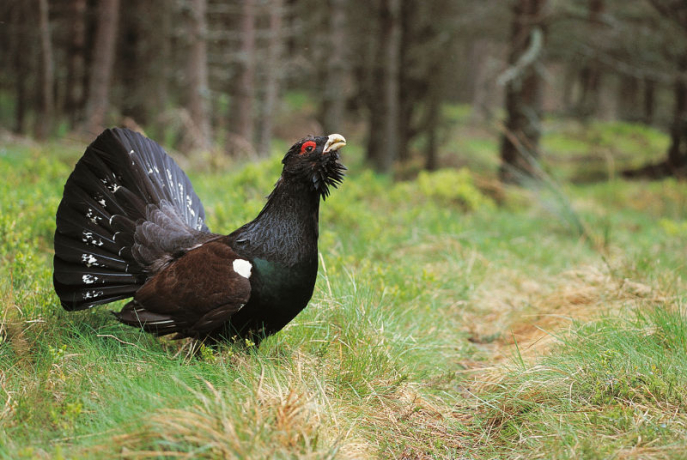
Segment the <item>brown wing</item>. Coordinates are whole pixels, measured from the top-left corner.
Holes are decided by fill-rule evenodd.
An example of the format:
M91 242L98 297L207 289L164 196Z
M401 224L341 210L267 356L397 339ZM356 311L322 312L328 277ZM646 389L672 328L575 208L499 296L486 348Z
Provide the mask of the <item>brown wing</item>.
M230 247L220 241L212 241L190 251L150 279L142 288L137 291L132 302L128 303L117 316L120 321L129 325L142 327L145 331L161 335L177 333L177 338L186 337L201 337L223 325L231 316L242 308L249 300L251 291L249 262L241 259Z

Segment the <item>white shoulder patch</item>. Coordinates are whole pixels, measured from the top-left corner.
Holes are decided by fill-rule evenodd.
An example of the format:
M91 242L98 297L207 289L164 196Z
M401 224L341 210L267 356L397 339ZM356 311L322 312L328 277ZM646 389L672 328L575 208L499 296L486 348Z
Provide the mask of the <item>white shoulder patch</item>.
M233 262L233 268L236 273L245 278L250 278L251 275L252 265L249 261L242 259L235 259Z

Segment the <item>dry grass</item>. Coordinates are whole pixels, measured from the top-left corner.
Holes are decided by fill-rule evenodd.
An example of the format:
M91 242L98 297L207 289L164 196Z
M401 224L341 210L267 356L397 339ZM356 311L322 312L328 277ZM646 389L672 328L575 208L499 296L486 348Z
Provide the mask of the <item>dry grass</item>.
M588 322L605 315L615 315L642 302L660 302L666 299L655 288L637 281L616 278L609 270L607 266L601 263L595 266L589 265L553 275L533 277L525 277L521 272L502 270L482 285L475 295L476 307L466 322L472 340L491 351L495 361L512 358L515 346L520 357L532 359L542 355L555 343L561 343L556 337L564 333L576 322Z
M177 458L232 459L257 458L301 458L305 459L348 458L370 458L370 444L356 435L350 421L341 416L344 410L336 399L327 393L320 381L296 374L299 364L287 376L266 366L258 370L259 364L245 356L234 355L230 358L248 374L253 369L255 380L236 381L221 389L206 380L201 390L187 389L195 402L186 408L160 409L147 417L141 427L130 433L118 436L115 444L122 447L118 454L123 458L158 458L162 455ZM97 446L94 452L104 452L113 445L109 441L104 445Z

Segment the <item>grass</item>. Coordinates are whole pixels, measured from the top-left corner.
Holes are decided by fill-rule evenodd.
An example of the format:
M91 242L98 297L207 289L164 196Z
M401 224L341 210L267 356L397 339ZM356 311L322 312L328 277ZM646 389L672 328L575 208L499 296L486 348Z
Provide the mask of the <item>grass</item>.
M536 191L500 190L497 204L467 169L425 174L416 180L395 183L363 169L355 143L344 152L351 174L321 209L321 267L315 294L308 308L282 332L266 340L260 348L226 346L192 355L188 343L156 339L116 323L104 308L70 314L62 310L51 287L51 252L54 215L64 182L83 147L64 141L41 145L14 140L0 147L0 272L0 458L400 458L683 458L687 445L687 322L684 255L687 251L687 185L677 182L631 183L613 179L597 184L561 186L578 218L589 228L586 239L564 219L556 219ZM212 230L228 232L257 214L279 171L277 157L258 164L234 165L223 171L192 170L191 177L206 206ZM560 133L554 123L551 157L570 166L577 151L593 151L594 143L574 129ZM632 136L642 146L656 142L656 133L594 125L605 136ZM483 156L456 164L491 165L486 146L469 151ZM464 145L489 145L485 137L465 140ZM449 144L459 152L462 140L455 139Z

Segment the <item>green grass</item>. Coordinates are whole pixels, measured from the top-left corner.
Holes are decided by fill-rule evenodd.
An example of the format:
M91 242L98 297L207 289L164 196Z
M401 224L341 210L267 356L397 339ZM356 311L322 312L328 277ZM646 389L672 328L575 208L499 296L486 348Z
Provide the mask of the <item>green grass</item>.
M397 183L363 169L355 141L343 152L351 174L321 207L321 270L311 305L280 333L266 340L260 348L227 346L192 354L188 343L156 339L115 322L105 307L69 314L60 307L51 285L51 259L54 216L63 184L84 147L59 141L49 144L11 143L0 148L0 304L0 458L580 458L683 458L687 445L687 322L684 255L687 251L687 184L677 182L631 183L615 180L594 184L561 186L569 201L551 204L538 191L502 189L499 206L483 192L468 170L445 170ZM259 164L232 165L232 171L191 171L192 180L205 204L213 231L229 232L258 213L279 172L278 156ZM656 133L601 126L593 127L650 146ZM459 142L480 146L472 165L492 165L483 135ZM564 139L580 136L556 132L561 140L551 140L562 163L576 156ZM567 207L588 229L584 238L551 207ZM592 151L595 144L585 137L579 150Z

